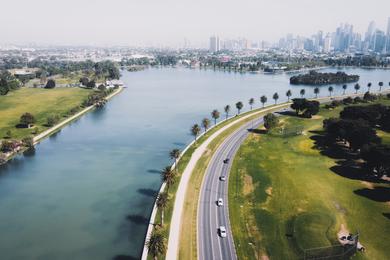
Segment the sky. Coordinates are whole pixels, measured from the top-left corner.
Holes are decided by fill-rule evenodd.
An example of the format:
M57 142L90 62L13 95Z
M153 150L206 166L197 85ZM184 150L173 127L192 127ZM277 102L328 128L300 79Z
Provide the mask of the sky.
M342 23L349 23L353 25L355 31L363 33L367 30L368 24L371 20L375 21L378 28L385 31L390 13L390 0L250 0L92 0L1 0L0 9L0 44L23 44L30 43L60 45L92 45L107 46L112 45L182 47L186 38L193 47L204 47L207 43L210 36L215 34L223 38L243 37L253 41L275 41L289 33L296 35L309 36L320 30L327 32L332 32Z

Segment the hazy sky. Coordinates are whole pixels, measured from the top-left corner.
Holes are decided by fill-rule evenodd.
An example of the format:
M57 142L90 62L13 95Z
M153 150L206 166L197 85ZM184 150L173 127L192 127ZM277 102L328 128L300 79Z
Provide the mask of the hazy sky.
M64 44L127 45L182 46L186 37L192 45L206 44L210 35L217 34L222 37L243 37L253 40L263 40L274 41L289 32L305 36L309 36L320 29L326 32L333 31L341 23L347 22L354 25L355 31L362 32L366 31L369 21L374 20L380 29L386 30L387 20L390 15L390 0L240 0L234 1L228 0L67 0L1 0L0 9L0 43L27 43Z

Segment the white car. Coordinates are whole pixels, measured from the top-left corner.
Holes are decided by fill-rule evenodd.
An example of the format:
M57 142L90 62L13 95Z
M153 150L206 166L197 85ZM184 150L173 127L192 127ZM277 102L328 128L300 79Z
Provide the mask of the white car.
M226 231L226 230L225 226L220 226L219 229L219 233L222 238L225 238L227 236Z
M218 207L219 206L223 206L223 199L221 198L219 198L217 202Z
M220 181L225 181L226 180L226 176L221 176L219 177Z

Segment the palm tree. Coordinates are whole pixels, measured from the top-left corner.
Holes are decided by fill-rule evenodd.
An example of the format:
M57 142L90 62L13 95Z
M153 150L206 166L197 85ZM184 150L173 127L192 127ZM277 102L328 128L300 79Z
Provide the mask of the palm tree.
M301 98L303 98L305 94L305 89L301 89L300 92Z
M357 94L359 89L360 89L360 86L357 82L354 86L355 92L355 94Z
M204 129L205 133L206 132L210 125L210 120L208 118L204 118L202 121L202 125Z
M367 84L368 92L370 92L370 87L371 89L372 83L370 82Z
M174 184L175 180L175 174L172 170L171 166L167 166L162 170L161 175L162 181L166 183L167 189L167 190Z
M332 93L334 90L334 89L331 85L328 89L329 93L330 98L332 94Z
M290 100L290 98L292 94L291 90L288 90L286 93L287 98L288 96L288 103Z
M262 104L263 109L264 107L264 106L267 101L267 97L264 95L260 97L260 100Z
M347 88L347 85L345 84L342 86L343 90L343 94L344 96Z
M253 106L253 105L255 102L254 98L250 98L248 104L249 102L250 108L251 111Z
M240 111L243 107L243 103L240 101L236 103L236 107L238 111L238 114L240 114Z
M381 91L383 86L383 82L379 82L378 84L380 88L379 89L380 93Z
M181 153L179 149L174 149L170 151L170 158L175 160L175 168L177 171L178 164L177 166L178 160L179 158Z
M160 192L157 198L156 204L157 208L161 211L161 226L163 225L164 219L164 210L166 207L168 203L168 193L166 192L162 192L161 194Z
M227 120L229 115L230 109L230 105L226 105L224 108L225 113L226 117Z
M154 231L151 235L146 244L150 253L153 257L156 260L158 256L162 255L164 254L166 250L165 239L162 233L160 232Z
M211 114L213 119L214 119L214 125L216 125L217 120L220 116L220 112L217 110L213 110Z
M198 124L194 124L191 129L191 133L194 137L196 142L197 139L197 135L198 136L201 130Z
M279 97L278 93L274 93L273 98L275 100L275 104L277 104L277 99L278 101Z
M314 90L314 94L316 95L316 98L318 98L318 94L320 93L320 90L317 86Z

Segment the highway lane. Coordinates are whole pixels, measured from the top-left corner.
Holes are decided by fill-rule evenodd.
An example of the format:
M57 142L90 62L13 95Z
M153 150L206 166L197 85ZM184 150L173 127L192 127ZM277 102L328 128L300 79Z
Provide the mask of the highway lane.
M223 143L218 148L211 159L205 174L201 189L200 199L198 207L197 229L198 241L198 259L204 260L215 259L237 259L235 248L230 226L228 207L228 177L233 159L240 146L248 135L250 129L257 126L263 122L263 116L245 124L225 139ZM219 236L218 229L221 226L225 226L227 231L227 236L223 238ZM224 205L219 207L217 205L218 198L222 198ZM226 181L220 181L219 176L226 176ZM231 160L227 163L222 162L227 158Z

